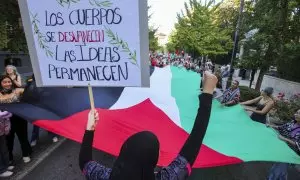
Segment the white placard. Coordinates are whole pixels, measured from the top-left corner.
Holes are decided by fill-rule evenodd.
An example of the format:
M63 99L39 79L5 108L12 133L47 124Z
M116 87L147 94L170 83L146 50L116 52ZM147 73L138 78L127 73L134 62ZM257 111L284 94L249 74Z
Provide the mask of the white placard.
M93 86L120 86L149 87L148 43L148 25L147 4L147 0L19 0L20 8L27 41L36 81L38 86L86 86L90 83Z

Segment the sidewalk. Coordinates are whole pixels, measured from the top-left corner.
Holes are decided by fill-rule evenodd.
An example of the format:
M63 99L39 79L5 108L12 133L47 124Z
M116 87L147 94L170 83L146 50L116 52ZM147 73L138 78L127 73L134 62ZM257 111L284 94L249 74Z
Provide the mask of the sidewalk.
M14 148L14 158L16 165L14 171L13 169L14 175L8 178L4 178L2 179L9 180L20 180L34 168L43 160L63 142L64 142L64 138L59 138L59 140L57 143L53 143L51 138L49 137L47 132L41 129L40 132L40 139L38 143L34 148L33 146L33 152L31 157L31 161L27 164L24 163L22 159L22 154L19 142L17 136L15 137ZM28 137L30 141L33 125L29 124L28 125Z
M241 77L233 77L233 80L238 80L240 84L240 86L245 86L249 87L250 81L251 80L242 80ZM252 85L252 88L254 88L254 82Z

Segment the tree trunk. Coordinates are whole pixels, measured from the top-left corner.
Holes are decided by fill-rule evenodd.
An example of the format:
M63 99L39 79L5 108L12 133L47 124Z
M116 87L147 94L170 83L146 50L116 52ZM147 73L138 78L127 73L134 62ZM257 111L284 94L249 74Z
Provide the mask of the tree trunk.
M263 79L264 75L267 71L267 68L261 68L260 70L260 74L259 75L256 83L255 90L260 91L261 90L261 86Z
M274 53L273 55L274 45L271 43L270 43L268 48L267 48L266 52L264 56L263 64L261 65L260 72L259 76L257 80L255 90L261 91L260 90L263 79L264 75L268 70L270 66L270 64L273 60L273 57Z
M280 17L278 23L279 23L278 27L278 32L279 46L278 48L279 52L279 56L277 60L278 61L282 61L284 57L283 58L284 49L284 45L286 42L288 33L287 32L289 28L288 27L288 22L287 24L288 16L288 0L281 0L280 3Z
M257 70L256 69L252 69L251 72L251 77L250 81L249 88L252 88L252 84L254 80L255 76Z

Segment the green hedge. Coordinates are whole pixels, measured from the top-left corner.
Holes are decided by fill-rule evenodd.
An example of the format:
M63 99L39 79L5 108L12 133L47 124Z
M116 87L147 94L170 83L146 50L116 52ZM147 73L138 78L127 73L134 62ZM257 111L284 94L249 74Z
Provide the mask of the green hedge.
M252 89L246 86L242 86L238 87L240 88L241 97L240 98L240 102L242 102L250 100L255 98L259 96L260 96L261 93L260 92L255 90L256 89Z

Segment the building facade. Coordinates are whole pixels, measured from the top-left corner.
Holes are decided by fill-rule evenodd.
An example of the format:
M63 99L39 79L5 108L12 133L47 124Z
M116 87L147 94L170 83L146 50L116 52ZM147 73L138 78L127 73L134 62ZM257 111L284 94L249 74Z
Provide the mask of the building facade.
M157 33L156 36L158 38L158 42L160 46L165 46L167 43L168 42L168 38L166 34L162 33Z
M31 63L30 58L31 57L27 54L21 53L11 53L3 51L0 51L0 69L1 75L3 71L4 73L5 66L9 65L13 65L16 66L17 69L20 74L24 77L26 77L32 75L33 72Z

